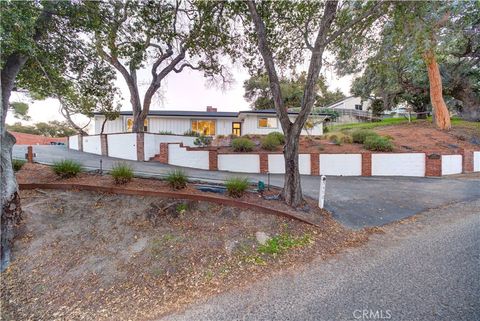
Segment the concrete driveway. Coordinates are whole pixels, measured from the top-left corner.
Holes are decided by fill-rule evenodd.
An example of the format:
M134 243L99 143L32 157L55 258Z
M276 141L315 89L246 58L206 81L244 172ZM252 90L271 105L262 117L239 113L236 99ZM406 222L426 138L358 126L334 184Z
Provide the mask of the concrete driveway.
M467 179L459 178L419 178L397 177L327 177L327 183L325 207L331 212L335 218L347 227L355 229L372 226L379 226L411 216L423 211L452 203L472 200L480 198L480 178ZM33 147L36 154L35 160L42 163L51 163L58 160L67 159L74 159L80 162L88 169L98 169L102 158L103 169L109 169L117 162L123 160L70 150L63 146L52 146L38 145ZM230 176L248 175L252 181L262 180L267 182L267 176L263 174L242 174L225 172L200 170L184 168L191 179L214 182L221 182ZM156 162L148 162L126 161L133 167L137 175L148 177L162 177L168 172L177 167ZM302 176L302 187L304 194L318 199L319 177L311 176ZM24 158L27 146L15 144L13 154L15 158ZM283 175L271 175L270 179L271 185L283 187Z

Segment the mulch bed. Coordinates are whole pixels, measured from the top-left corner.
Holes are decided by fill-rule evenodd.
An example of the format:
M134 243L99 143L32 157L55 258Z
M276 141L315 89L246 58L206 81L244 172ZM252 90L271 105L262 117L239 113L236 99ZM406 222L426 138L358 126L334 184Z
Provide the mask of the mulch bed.
M316 259L327 258L343 249L358 246L366 242L370 233L382 232L380 228L356 231L346 230L326 212L321 212L322 224L317 227L299 221L255 211L205 202L187 201L188 210L182 215L167 214L158 209L171 207L172 198L120 195L79 191L43 190L20 191L25 212L21 233L13 249L13 261L2 277L1 291L2 319L17 320L153 320L167 313L184 309L187 305L224 291L242 287L276 274L301 269L304 264ZM287 233L299 237L308 235L311 241L304 246L296 247L278 255L263 255L259 261L255 236L259 230L272 236ZM27 164L16 174L20 183L59 182L47 166ZM63 181L82 183L114 184L109 176L83 174L76 178ZM128 188L166 188L165 182L157 180L133 179ZM257 202L251 194L243 200ZM190 193L204 193L189 188Z

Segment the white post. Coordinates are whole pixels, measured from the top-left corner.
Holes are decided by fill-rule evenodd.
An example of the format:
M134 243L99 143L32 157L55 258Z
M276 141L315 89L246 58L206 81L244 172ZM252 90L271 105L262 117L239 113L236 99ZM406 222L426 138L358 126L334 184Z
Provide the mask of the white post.
M321 177L319 195L319 200L318 204L319 208L323 209L324 207L324 202L326 186L326 177L327 176L323 175Z

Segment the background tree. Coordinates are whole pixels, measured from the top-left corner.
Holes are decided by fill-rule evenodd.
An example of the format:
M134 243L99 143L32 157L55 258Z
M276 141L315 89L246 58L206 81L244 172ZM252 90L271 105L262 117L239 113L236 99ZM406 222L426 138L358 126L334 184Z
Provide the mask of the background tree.
M111 0L103 2L89 2L90 9L90 16L95 22L95 30L91 36L97 49L97 53L120 73L128 86L133 114L133 132L143 131L143 125L151 106L153 96L158 91L167 75L174 73L179 73L187 69L203 71L206 77L213 77L219 74L223 81L227 81L227 72L220 63L224 48L229 48L226 43L233 40L221 29L225 28L220 7L217 2L200 1L194 2L184 0L168 1L150 1L144 2ZM143 68L149 68L151 76L150 82L142 100L137 77L138 71Z
M32 125L23 125L19 122L17 122L12 125L6 125L8 131L39 135L50 137L67 137L73 135L77 133L75 129L71 127L67 122L63 122L55 120L54 121L44 122L39 122Z
M249 101L253 109L257 110L266 109L274 109L274 105L267 74L261 74L252 76L244 82L244 89L245 91L244 98ZM280 84L283 96L284 105L288 108L297 108L301 106L301 101L306 81L306 73L304 71L298 75L294 74L290 77L282 77L280 80ZM342 99L346 97L344 95L338 88L334 91L329 90L328 86L324 77L320 76L316 85L317 90L314 105L316 107L323 107Z
M342 4L340 8L337 1L317 2L271 1L258 1L248 0L247 5L251 24L245 24L245 36L249 41L245 48L247 54L256 55L259 50L261 54L261 68L266 68L275 109L285 135L286 140L284 148L285 166L285 179L282 196L286 203L296 207L302 205L303 200L298 163L298 150L300 134L313 108L317 90L316 85L318 81L322 64L323 54L330 44L348 31L349 37L354 37L360 32L368 27L375 18L375 14L382 4L381 2L370 3L348 2ZM310 53L309 65L301 100L300 111L294 122L289 119L287 108L284 103L283 94L277 68L291 68L303 60L306 50ZM259 62L253 58L246 64L251 69L257 67ZM242 13L243 3L238 3L236 9Z

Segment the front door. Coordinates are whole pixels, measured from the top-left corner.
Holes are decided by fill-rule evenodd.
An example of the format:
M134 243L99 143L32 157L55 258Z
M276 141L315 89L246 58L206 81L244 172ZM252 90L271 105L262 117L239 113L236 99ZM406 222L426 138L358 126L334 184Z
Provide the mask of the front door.
M232 134L236 136L241 136L241 122L232 122Z

